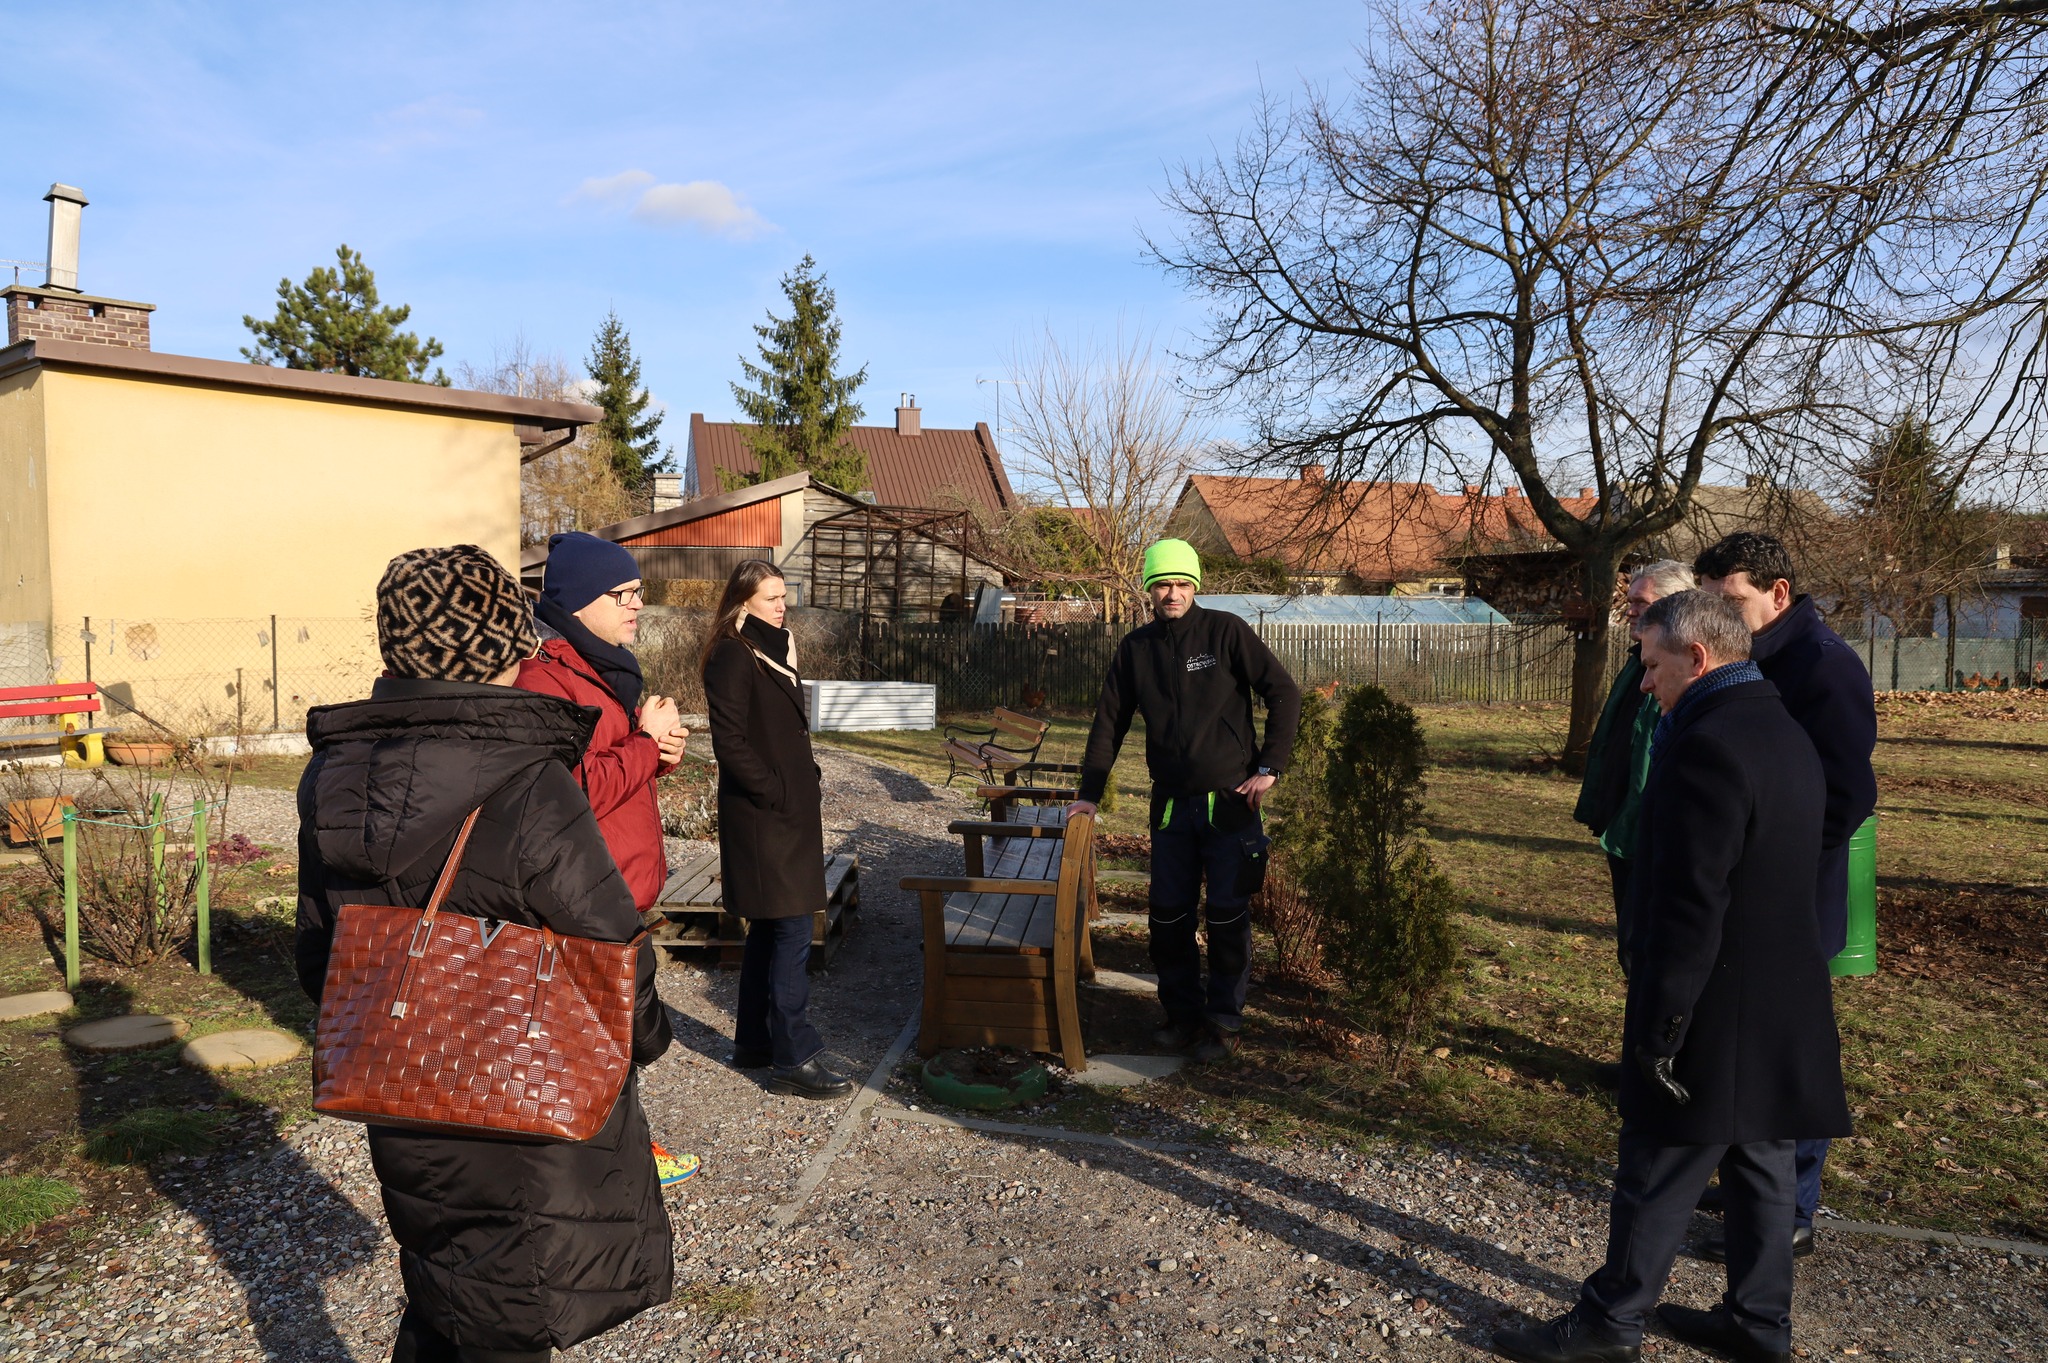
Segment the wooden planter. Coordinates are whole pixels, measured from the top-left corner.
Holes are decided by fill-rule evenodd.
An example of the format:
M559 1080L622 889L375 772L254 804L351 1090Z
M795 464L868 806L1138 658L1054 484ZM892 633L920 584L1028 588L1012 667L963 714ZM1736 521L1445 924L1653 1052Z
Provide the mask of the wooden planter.
M170 742L146 740L123 740L109 738L104 743L105 754L117 764L125 766L159 766L171 764L176 754L176 746Z

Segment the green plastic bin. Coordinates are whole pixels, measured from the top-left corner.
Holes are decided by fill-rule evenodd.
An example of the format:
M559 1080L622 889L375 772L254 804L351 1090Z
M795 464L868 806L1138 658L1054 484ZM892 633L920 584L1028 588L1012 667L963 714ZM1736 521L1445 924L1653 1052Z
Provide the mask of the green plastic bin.
M1843 950L1829 962L1831 976L1866 976L1877 972L1876 893L1876 817L1873 813L1851 836L1848 853L1847 939Z

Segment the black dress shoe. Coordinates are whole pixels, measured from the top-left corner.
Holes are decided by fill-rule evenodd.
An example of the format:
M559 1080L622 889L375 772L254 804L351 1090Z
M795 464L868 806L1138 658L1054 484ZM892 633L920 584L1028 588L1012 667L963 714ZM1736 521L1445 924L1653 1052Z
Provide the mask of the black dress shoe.
M1722 1232L1711 1235L1699 1241L1691 1249L1695 1257L1711 1262L1726 1263L1726 1233ZM1792 1243L1792 1254L1795 1259L1811 1256L1816 1248L1814 1232L1812 1226L1801 1226L1794 1229Z
M1656 1312L1670 1332L1680 1340L1704 1351L1715 1353L1742 1363L1789 1363L1792 1356L1790 1350L1778 1350L1761 1344L1734 1322L1725 1309L1702 1310L1661 1303Z
M772 1064L772 1052L766 1049L756 1050L741 1048L736 1046L726 1062L733 1068L743 1070L766 1068Z
M828 1100L848 1096L855 1087L852 1080L833 1071L815 1057L802 1065L789 1069L777 1069L765 1083L769 1091L818 1100Z
M1640 1345L1615 1340L1582 1318L1576 1308L1560 1318L1540 1325L1496 1331L1491 1342L1497 1352L1520 1363L1635 1363L1640 1357Z

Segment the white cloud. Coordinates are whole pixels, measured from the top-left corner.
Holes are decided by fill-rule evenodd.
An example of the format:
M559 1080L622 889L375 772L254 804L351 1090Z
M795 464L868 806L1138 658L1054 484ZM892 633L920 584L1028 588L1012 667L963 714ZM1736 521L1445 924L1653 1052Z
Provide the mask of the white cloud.
M622 203L643 187L654 182L655 178L651 173L637 169L630 169L611 176L586 178L570 197L570 201L592 200L604 203Z
M651 185L640 197L632 212L637 221L662 226L694 226L705 233L745 240L772 229L772 225L726 185L716 181L703 180L684 183L667 183Z

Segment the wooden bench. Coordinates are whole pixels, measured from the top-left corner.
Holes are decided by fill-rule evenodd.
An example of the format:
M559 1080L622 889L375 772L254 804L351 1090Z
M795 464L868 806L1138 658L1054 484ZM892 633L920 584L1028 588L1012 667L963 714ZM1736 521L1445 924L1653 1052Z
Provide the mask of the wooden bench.
M1082 814L1054 823L955 822L950 829L964 836L968 875L958 877L907 876L900 884L920 895L925 965L919 1052L928 1056L943 1048L1002 1044L1058 1055L1070 1071L1086 1069L1086 1053L1080 1030L1077 983L1095 972L1085 910L1092 894L1094 816Z
M721 861L717 853L703 853L688 859L671 874L655 906L644 915L653 943L673 957L686 949L719 949L723 963L736 964L748 930L746 922L723 909ZM810 966L817 970L828 966L860 912L858 856L847 854L827 854L823 868L827 907L814 913Z
M41 718L102 713L99 687L94 682L60 683L39 686L0 688L0 720ZM38 730L22 730L0 727L0 743L58 740L112 732L104 727L72 727Z
M983 727L950 724L944 727L945 741L941 747L949 762L948 786L958 775L970 773L988 782L1035 765L1050 723L1000 707L992 711L993 724Z

